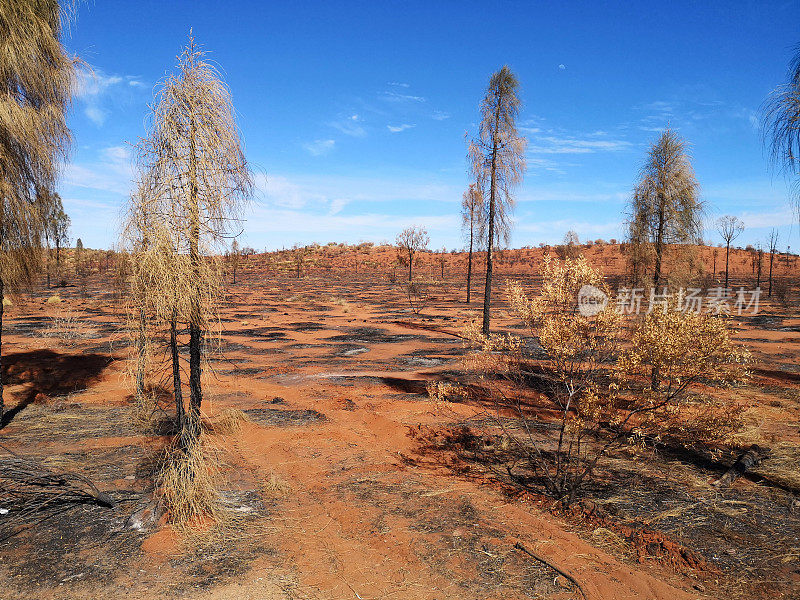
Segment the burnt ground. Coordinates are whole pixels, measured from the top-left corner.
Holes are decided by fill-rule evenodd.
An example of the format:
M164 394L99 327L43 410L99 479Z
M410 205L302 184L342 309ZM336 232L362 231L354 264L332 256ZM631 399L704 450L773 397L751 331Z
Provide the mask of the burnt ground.
M10 309L3 345L9 414L0 433L0 443L20 454L42 460L49 469L82 473L116 501L114 509L88 504L60 506L22 524L0 516L0 533L8 534L0 560L1 598L142 597L243 597L256 593L265 598L578 598L578 590L551 567L515 549L518 541L576 577L596 597L791 598L800 593L800 473L800 385L796 371L800 321L793 309L774 305L757 317L736 324L758 361L754 379L744 388L711 391L741 406L744 424L729 449L713 454L655 446L612 453L578 512L559 513L534 489L518 494L488 453L455 444L436 446L441 432L466 428L476 438L496 436L496 426L481 403L435 403L426 396L427 382L465 378L460 359L468 351L454 334L478 309L457 303L455 282L435 292L419 315L410 308L400 286L371 277L343 279L329 276L274 280L244 274L223 313L222 356L214 356L206 382L205 410L210 421L228 409L242 410L247 419L238 431L213 436L222 453L225 496L244 518L217 538L189 540L159 523L132 530L128 519L152 498L154 464L168 437L140 428L133 417L125 371L127 342L123 315L108 308L119 303L100 286L85 297L78 289L60 289L64 303L46 303L46 293ZM736 449L752 443L769 446L772 454L750 475L721 490L710 485L736 457ZM494 313L497 325L522 334L500 304ZM416 428L431 433L427 444L408 433Z

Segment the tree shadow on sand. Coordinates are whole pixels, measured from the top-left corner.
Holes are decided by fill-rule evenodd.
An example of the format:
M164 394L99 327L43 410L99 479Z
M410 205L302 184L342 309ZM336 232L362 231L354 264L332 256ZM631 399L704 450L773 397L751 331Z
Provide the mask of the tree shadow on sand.
M103 354L63 354L48 350L36 350L11 354L3 357L2 374L5 385L27 384L25 389L16 394L17 404L5 412L0 423L0 429L6 426L41 394L47 397L60 396L84 389L99 379L102 373L114 360L111 356Z

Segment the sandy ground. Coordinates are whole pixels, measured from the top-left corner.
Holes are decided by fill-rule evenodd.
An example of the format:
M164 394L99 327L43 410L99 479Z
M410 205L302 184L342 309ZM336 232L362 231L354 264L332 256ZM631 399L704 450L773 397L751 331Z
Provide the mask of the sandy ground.
M798 428L800 322L793 307L769 306L759 319L740 319L738 336L753 349L757 361L754 381L724 396L742 407L746 425L741 435L770 444L775 452L774 470L766 463L758 478L742 478L727 492L709 492L709 483L718 473L690 460L650 455L617 459L629 475L621 491L598 493L597 502L612 509L615 523L594 521L582 514L556 515L540 497L514 495L487 474L447 454L426 453L419 443L420 433L479 423L486 407L431 401L424 392L425 382L458 375L465 348L455 333L479 308L462 304L463 284L454 280L441 281L419 315L410 309L400 287L375 274L342 276L318 272L300 278L270 273L252 256L243 266L223 313L223 354L213 359L214 373L206 377L204 411L212 421L227 409L243 410L250 420L232 433L214 436L224 467L225 493L243 516L241 524L192 553L168 525L134 532L124 525L128 516L146 504L151 494L152 457L167 437L139 432L131 422L126 340L119 303L99 277L86 293L74 288L59 290L63 303L47 303L48 290L12 307L3 343L6 396L14 417L0 433L0 442L17 453L41 458L48 466L82 472L119 501L116 510L81 505L7 539L0 560L0 598L357 598L447 599L452 598L580 598L582 593L553 567L572 575L588 598L667 599L759 596L789 598L800 592L798 561L800 524L795 507ZM656 549L632 543L615 524L658 534ZM515 322L498 306L496 327L511 327ZM548 565L517 549L518 543L545 559Z

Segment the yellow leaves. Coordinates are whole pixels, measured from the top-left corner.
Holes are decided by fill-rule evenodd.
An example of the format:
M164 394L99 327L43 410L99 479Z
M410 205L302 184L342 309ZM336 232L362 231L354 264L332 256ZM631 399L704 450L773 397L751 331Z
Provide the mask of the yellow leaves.
M637 374L651 376L654 369L660 379L659 384L672 388L683 388L700 379L724 382L739 381L747 375L742 367L750 360L747 351L733 342L726 321L721 317L705 313L658 309L647 314L634 331L631 348L624 352L618 362L617 369L629 376Z

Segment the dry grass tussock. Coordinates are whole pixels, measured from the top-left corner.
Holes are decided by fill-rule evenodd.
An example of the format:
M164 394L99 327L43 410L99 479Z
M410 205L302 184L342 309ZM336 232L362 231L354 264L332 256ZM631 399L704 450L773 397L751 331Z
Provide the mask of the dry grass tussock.
M235 519L233 513L226 508L219 491L221 459L221 449L212 442L208 436L203 435L186 449L174 445L165 452L157 478L157 494L168 514L172 524L181 531L194 535L213 535L213 531L230 526Z
M203 421L203 429L216 435L228 435L236 433L241 429L243 423L251 422L251 419L242 410L231 408L225 408L219 415L212 419L207 419Z
M48 337L54 337L66 341L85 339L92 337L97 333L96 329L80 318L70 309L64 310L56 310L50 317L50 322L47 328L42 334Z

